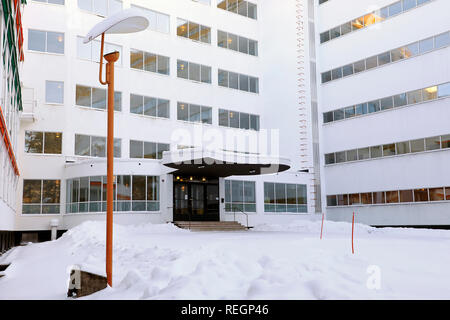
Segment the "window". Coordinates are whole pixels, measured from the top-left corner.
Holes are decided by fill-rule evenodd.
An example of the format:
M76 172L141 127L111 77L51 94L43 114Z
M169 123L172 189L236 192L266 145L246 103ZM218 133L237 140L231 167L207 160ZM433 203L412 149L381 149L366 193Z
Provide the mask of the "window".
M64 54L64 33L54 32L48 31L44 31L29 29L28 32L28 49L30 50L43 52L60 54Z
M147 17L149 21L149 25L148 29L150 30L168 34L170 33L170 16L156 11L145 8L139 7L131 4L131 8L134 8L139 10Z
M224 87L255 93L259 93L259 79L254 77L249 76L232 72L226 71L219 69L218 72L218 85Z
M432 150L436 150L441 148L440 136L436 136L438 137L434 137L426 138L425 141L425 146L427 151Z
M218 30L218 35L217 39L219 47L226 48L235 51L239 51L239 52L255 56L259 55L258 54L258 42L244 37L238 36L233 34Z
M45 100L46 103L59 104L63 104L64 102L64 82L60 81L46 81L46 85Z
M39 2L53 4L63 5L65 4L65 0L34 0L32 1Z
M227 110L223 109L219 109L219 126L231 127L236 128L245 129L249 129L259 131L259 116L245 113Z
M80 85L76 85L76 105L79 106L87 107L95 109L106 110L107 106L107 90L99 88L93 88L85 86ZM117 91L115 92L114 109L116 111L121 111L122 103L122 93Z
M413 190L401 190L399 191L400 197L400 202L413 202Z
M115 177L113 187L113 210L121 212L126 211L159 211L160 205L159 176L139 176L121 175ZM106 212L107 176L92 176L70 179L66 180L66 213L102 212Z
M60 180L24 180L23 183L22 214L60 214Z
M62 132L43 132L29 131L25 131L25 153L50 154L62 154Z
M450 95L450 82L443 84L438 86L438 98L449 97Z
M134 94L130 94L130 113L162 118L170 118L170 101L165 99L143 96Z
M204 123L208 124L212 124L212 108L210 107L203 106L185 103L183 102L178 102L177 109L177 119L184 121Z
M415 189L414 192L414 201L417 202L425 202L429 201L428 194L428 189L423 188L421 189ZM412 203L412 200L411 201Z
M332 196L327 196L327 205L328 207L333 206L337 206L337 202L336 195L330 195Z
M118 0L78 0L78 6L80 9L88 11L97 15L103 16L103 17L111 15L118 12L122 10L122 1Z
M217 7L224 10L238 14L242 16L248 17L253 19L257 19L257 5L247 1L243 0L218 0L217 3Z
M225 211L230 212L236 211L249 212L256 212L256 199L255 182L251 181L225 180Z
M81 156L100 157L106 157L106 137L91 136L85 135L75 134L75 155ZM114 158L121 158L121 139L114 139Z
M450 32L447 32L436 36L435 39L435 47L436 49L445 47L449 45L450 45Z
M87 60L99 63L100 59L101 45L101 41L97 40L94 40L86 44L83 43L83 37L79 36L77 38L77 59ZM104 42L104 55L111 53L115 51L119 52L119 58L115 65L122 66L122 46L117 45L110 43Z
M162 159L162 153L165 151L170 151L170 145L168 144L152 142L148 142L140 141L130 140L130 158L151 159Z
M211 67L198 64L181 60L177 60L177 74L178 78L181 78L199 82L211 84Z
M306 185L294 184L275 183L265 182L264 185L264 212L279 212L302 213L307 213L307 190Z
M169 64L170 58L163 56L138 50L132 49L130 51L130 68L135 69L167 75L169 75L170 69Z
M200 25L196 23L178 18L177 21L177 35L181 37L188 38L192 40L210 44L211 42L211 28L206 26Z

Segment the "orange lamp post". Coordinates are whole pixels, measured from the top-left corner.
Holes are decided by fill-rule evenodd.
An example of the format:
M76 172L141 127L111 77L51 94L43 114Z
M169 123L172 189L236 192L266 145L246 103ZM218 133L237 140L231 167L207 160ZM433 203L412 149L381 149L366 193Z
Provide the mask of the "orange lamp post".
M128 33L137 32L146 29L149 24L148 19L135 9L128 9L111 16L94 26L82 42L87 43L101 35L100 65L99 76L100 83L104 85L108 85L108 92L107 99L108 103L107 112L107 199L106 226L106 272L108 285L112 288L113 254L113 221L114 173L113 169L114 163L114 64L119 58L119 52L108 53L104 57L107 62L106 67L106 81L102 80L104 41L105 33Z

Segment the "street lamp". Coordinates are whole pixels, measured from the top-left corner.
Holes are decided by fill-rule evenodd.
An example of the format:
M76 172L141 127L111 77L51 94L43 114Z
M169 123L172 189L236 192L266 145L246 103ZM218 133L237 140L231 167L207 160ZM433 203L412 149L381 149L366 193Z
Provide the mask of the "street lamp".
M104 46L104 38L105 34L121 34L138 32L144 30L148 27L149 23L148 19L135 9L126 9L105 19L93 27L82 41L86 44L101 35L101 44L100 61L99 80L101 84L108 85L108 105L107 112L108 116L107 141L107 203L106 226L106 272L108 285L112 288L112 266L113 244L113 179L114 141L114 63L119 59L119 52L116 51L105 55L104 57L107 62L106 67L106 80L102 81L103 54Z

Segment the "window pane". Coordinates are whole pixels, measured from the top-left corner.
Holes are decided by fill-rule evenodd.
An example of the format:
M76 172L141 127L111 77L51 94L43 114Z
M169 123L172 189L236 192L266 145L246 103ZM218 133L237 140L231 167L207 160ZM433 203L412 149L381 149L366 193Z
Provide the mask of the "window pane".
M411 190L400 190L400 202L413 202L413 191Z
M364 204L372 204L372 193L361 193L361 203Z
M373 57L368 58L365 60L366 64L366 68L367 70L373 68L377 67L378 63L377 55Z
M94 157L106 157L106 138L102 137L91 137L91 156Z
M231 111L229 113L229 126L233 128L239 128L239 113L238 113Z
M223 48L227 48L227 33L222 31L218 30L218 37L217 42L218 40L218 46Z
M143 152L144 154L143 146L143 142L139 141L130 140L130 158L143 158Z
M240 113L240 128L243 129L248 129L250 128L250 124L249 123L250 119L249 114L245 113Z
M120 158L121 156L121 139L114 139L113 144L113 156L116 158Z
M91 88L89 87L81 86L77 85L76 88L76 105L81 106L91 107Z
M228 40L228 49L235 50L233 51L238 51L238 36L233 34L228 33L228 37L227 42Z
M90 156L90 137L85 135L75 135L75 155L84 156Z
M239 89L243 91L249 91L249 77L245 75L239 74Z
M179 120L188 121L189 119L189 114L188 105L184 103L178 103L177 108L177 119Z
M419 52L419 43L417 42L414 43L409 45L408 44L405 48L405 57L408 58L412 57L418 54Z
M413 104L422 102L422 90L416 90L407 93L408 100L408 104Z
M450 81L449 83L443 84L438 86L438 98L442 98L445 97L450 96Z
M239 89L239 79L238 74L231 72L229 72L229 87L235 89Z
M201 107L201 122L204 123L212 124L212 108L206 107Z
M397 203L399 202L399 198L398 191L386 191L386 203Z
M228 72L219 69L218 72L218 84L219 86L228 87Z
M130 50L130 66L131 68L143 70L144 66L144 60L143 53L142 51L134 50Z
M330 40L330 32L328 31L326 31L320 34L320 43L322 43L326 42Z
M380 111L380 102L379 100L375 100L375 101L368 102L368 112L371 113Z
M414 8L416 5L416 0L403 0L403 11L404 11Z
M257 5L252 3L248 2L248 17L250 18L257 19Z
M428 196L428 189L418 189L414 190L414 201L417 202L424 202L429 201Z
M402 9L401 2L399 1L389 6L389 16L392 16L401 13Z
M435 150L440 149L440 136L436 137L434 137L426 138L425 141L426 150Z
M249 40L249 54L254 56L258 56L258 43L257 41Z
M189 21L188 32L188 37L192 40L197 40L197 42L200 38L200 28L199 24Z
M334 113L334 121L340 120L344 119L344 110L342 109L338 109L340 110L335 110Z
M360 160L369 159L370 157L370 149L368 148L360 148L362 149L358 149L358 160Z
M41 180L24 180L23 183L23 203L29 204L32 203L41 203Z
M349 64L351 65L344 66L343 69L343 77L348 76L353 74L353 64Z
M380 104L381 106L381 110L391 109L393 106L393 97L389 97L381 99Z
M410 153L410 148L409 141L405 142L401 142L397 143L396 142L397 154L405 154Z
M191 104L190 106L189 104L189 121L194 122L200 122L200 113L201 108L199 105L195 105Z
M450 32L445 32L447 33L444 33L435 37L435 47L438 48L442 48L446 46L450 45Z
M346 152L344 151L340 152L336 152L335 155L336 163L341 163L346 161Z
M243 16L247 16L248 14L248 12L247 1L243 0L238 0L238 14L239 14Z
M122 93L116 91L114 94L114 110L117 111L121 111L122 105Z
M385 198L385 193L383 192L374 192L373 195L373 203L376 204L382 204L386 203Z
M165 118L169 118L170 116L170 101L168 100L162 99L158 99L157 114L158 117Z
M28 153L42 153L43 151L43 134L42 132L38 132L26 131L25 134L25 152Z
M327 112L323 114L323 121L324 123L328 123L333 121L333 112Z
M257 93L259 93L259 78L249 77L250 88L250 92Z
M356 194L350 194L349 197L349 205L351 205L360 204L361 203L360 198L360 194L358 193Z
M378 65L380 66L391 62L390 53L391 52L385 52L385 53L378 55Z
M331 39L333 39L341 36L340 26L333 28L330 30L330 35Z
M228 110L220 109L219 110L219 125L222 126L228 126Z
M353 65L354 73L358 73L364 71L365 71L365 60L360 60L362 61L355 62Z
M383 156L391 156L396 154L395 151L395 144L386 144L388 145L383 145Z
M322 73L321 78L322 76L322 83L325 83L331 81L331 71L327 71L329 72Z
M147 201L159 201L159 177L149 177L151 176L147 177Z
M429 195L430 201L441 201L445 200L444 193L444 188L430 188L429 191Z
M430 88L423 89L423 99L424 101L433 100L438 98L438 93L437 95L438 90L437 86L432 86L434 87L428 87Z
M424 143L424 139L417 139L419 140L414 140L410 141L411 147L411 151L412 153L417 152L421 152L425 150Z
M146 177L144 176L132 176L132 199L135 200L146 200Z
M43 135L45 135L44 146L44 153L49 154L61 154L62 152L62 133L59 133L47 132Z
M157 56L158 64L158 70L157 72L161 74L169 75L170 71L170 61L169 57L161 56Z
M345 118L351 118L355 116L355 110L354 106L349 107L345 108L344 112L345 114Z
M424 53L433 50L434 46L434 39L435 38L431 37L430 38L423 40L419 42L420 53Z
M367 114L368 112L368 108L367 103L363 103L363 104L356 105L355 108L355 115L360 115Z
M442 141L442 148L450 148L450 135L445 135L441 137Z
M47 52L54 53L63 54L64 52L64 35L63 33L51 32L47 32Z
M357 149L353 149L355 150L350 150L346 152L347 161L356 161L358 160Z
M156 98L148 97L144 97L144 102L143 111L144 115L156 117L157 115L157 100Z
M149 159L157 159L157 144L152 142L144 142L144 158Z
M92 108L103 109L105 110L106 108L106 89L92 88Z
M403 106L407 104L407 97L406 93L402 93L404 94L395 95L394 98L394 107L398 107Z
M373 146L375 147L370 147L370 150L371 158L377 158L382 156L382 146Z
M333 70L332 71L332 78L333 80L337 79L342 78L342 68L338 68Z
M33 30L29 29L28 32L28 49L31 50L39 51L44 52L46 51L46 32L44 31Z
M201 65L201 82L206 83L211 83L211 67Z
M327 206L331 207L332 206L337 206L337 200L335 195L331 195L333 196L327 196Z
M349 204L348 199L348 195L346 194L344 195L338 195L337 197L338 205L341 206L347 206Z
M325 164L334 164L335 162L335 154L333 153L329 153L331 154L325 154Z
M200 41L206 43L211 43L211 28L210 28L206 26L201 26L200 37Z
M245 182L241 181L232 180L231 182L232 190L232 195L231 193L232 198L232 202L236 203L236 202L240 203L244 202L244 183Z
M178 60L177 63L177 76L180 78L189 79L188 66L188 62L180 60Z
M248 39L244 37L239 37L239 51L242 53L248 54Z
M157 68L157 62L156 64L157 59L155 54L144 52L144 70L147 71L152 72L156 72Z
M143 114L143 97L139 95L131 94L130 95L130 113L139 114Z

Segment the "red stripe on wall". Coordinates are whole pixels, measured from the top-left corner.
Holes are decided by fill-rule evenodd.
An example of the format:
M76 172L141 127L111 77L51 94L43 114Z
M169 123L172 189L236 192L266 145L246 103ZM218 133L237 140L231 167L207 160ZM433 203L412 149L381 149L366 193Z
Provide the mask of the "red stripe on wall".
M16 160L11 142L8 131L6 127L6 123L2 110L1 105L0 107L0 133L3 138L12 166L16 175L18 176L20 175Z

